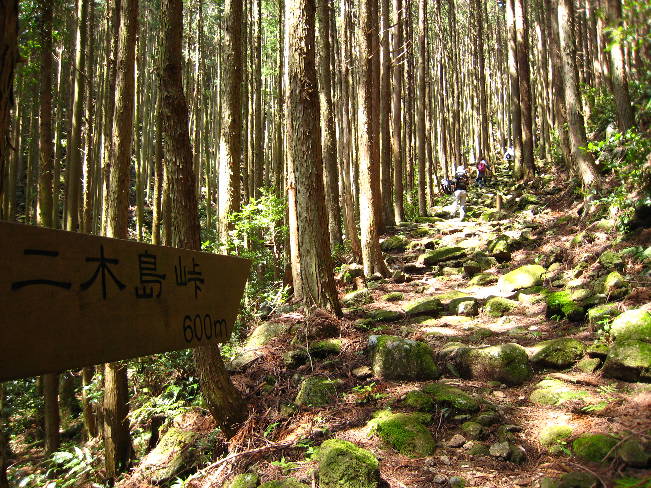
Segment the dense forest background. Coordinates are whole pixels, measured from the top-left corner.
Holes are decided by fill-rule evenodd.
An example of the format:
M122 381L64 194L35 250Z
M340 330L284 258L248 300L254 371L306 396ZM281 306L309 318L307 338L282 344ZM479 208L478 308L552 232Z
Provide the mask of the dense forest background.
M17 58L2 58L3 83L13 71L13 93L0 92L11 113L0 153L0 219L113 237L245 256L253 261L238 327L231 343L95 367L0 385L0 486L7 486L8 439L19 439L39 452L39 468L21 478L21 486L70 486L80 481L114 480L157 441L160 424L193 404L207 409L228 439L247 418L246 400L231 381L224 364L255 322L266 318L289 300L342 315L335 276L344 264L361 264L361 280L397 279L380 248L380 237L403 223L431 217L446 200L440 185L463 165L472 172L481 158L488 161L494 181L489 197L500 211L510 191L558 185L570 189L584 219L611 218L621 232L642 228L649 219L649 154L651 147L651 5L647 0L391 0L180 0L23 1L12 11L13 2L2 2L6 27L18 20ZM103 450L104 464L94 457Z

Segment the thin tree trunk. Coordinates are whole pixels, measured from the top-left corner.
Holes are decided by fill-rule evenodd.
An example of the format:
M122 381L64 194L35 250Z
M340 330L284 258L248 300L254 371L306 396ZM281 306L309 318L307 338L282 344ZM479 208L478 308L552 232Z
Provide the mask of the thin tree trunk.
M427 14L427 0L419 0L418 9L418 44L419 48L418 67L418 78L417 82L418 88L417 119L418 176L418 201L419 213L422 217L427 215L426 182L426 143L425 139L426 135L426 89L425 82L426 60Z
M404 215L403 164L401 143L402 123L401 105L402 101L402 83L404 60L403 29L403 0L393 0L393 22L395 30L392 39L392 50L394 54L393 65L392 115L391 122L391 153L393 169L393 183L394 191L393 208L395 223L404 222Z
M535 171L533 146L533 123L532 92L530 76L529 53L529 38L527 12L527 0L514 0L515 10L515 20L517 51L517 63L519 87L519 96L521 111L522 151L521 174L516 174L516 177L525 181L529 181L534 177Z
M619 33L617 29L621 27L622 19L622 7L621 0L607 0L607 12L608 22L611 29L610 40L610 54L611 72L612 90L614 95L615 101L618 124L622 131L626 131L634 126L635 122L633 109L628 88L628 82L624 58L623 47L619 38Z
M518 56L516 40L515 23L514 0L506 0L506 19L508 43L508 62L510 81L511 126L514 150L514 175L519 178L523 173L523 169L522 124L522 115L520 101L520 87L518 65Z
M380 133L381 153L380 157L381 177L381 193L382 219L385 226L394 226L395 222L393 208L392 174L391 169L392 163L391 132L390 117L392 100L391 95L391 69L390 36L390 0L381 0L381 9L382 27L380 39L382 64L380 86Z

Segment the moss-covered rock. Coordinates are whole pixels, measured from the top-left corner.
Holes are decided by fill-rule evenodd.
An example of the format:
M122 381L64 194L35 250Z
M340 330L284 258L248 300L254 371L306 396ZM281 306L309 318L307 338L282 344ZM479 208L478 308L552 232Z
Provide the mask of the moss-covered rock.
M570 400L581 399L589 399L589 393L585 391L577 390L571 387L562 381L553 379L545 379L538 383L535 390L531 394L529 399L532 403L540 405L556 406Z
M381 297L381 300L389 302L399 301L403 299L404 298L404 294L400 292L393 292L386 294Z
M601 364L601 360L598 358L584 358L577 363L576 366L577 369L585 373L592 373L598 369Z
M421 255L418 259L418 263L428 266L433 266L445 262L466 257L468 250L461 247L453 246L443 246Z
M336 382L322 377L313 376L305 379L302 382L295 400L295 404L301 406L324 406L329 404L336 398Z
M612 270L605 278L603 282L603 290L600 292L615 300L625 297L630 292L630 286L628 282L621 273Z
M472 419L473 421L485 427L489 427L493 425L497 424L501 421L501 417L497 412L490 410L485 411L481 412L476 415Z
M478 303L476 299L466 300L462 301L456 306L456 310L453 310L453 312L460 316L473 317L477 316L479 313L479 308Z
M520 385L532 376L532 369L526 351L522 346L512 343L508 343L500 345L474 349L469 350L465 356L465 365L462 369L469 371L472 378L476 378L499 381L509 385Z
M584 355L585 347L580 341L570 338L561 338L541 342L529 349L532 353L531 360L534 365L541 367L558 368L556 369L568 368L578 361Z
M600 255L598 259L599 263L607 269L622 269L624 264L622 259L617 252L609 251L605 251Z
M473 260L469 260L464 263L462 267L464 276L469 277L473 277L478 273L482 271L481 265L477 262Z
M433 352L429 345L423 342L415 341L387 335L379 336L374 336L369 337L369 344L371 355L371 364L375 376L382 379L422 380L437 379L440 375L440 371L435 362Z
M546 317L549 318L555 317L566 318L571 321L576 322L584 320L586 312L584 306L572 298L572 292L568 290L549 293L546 298Z
M575 472L570 472L563 475L556 486L558 488L597 488L601 486L601 483L595 475L584 471L579 471Z
M508 291L513 291L531 287L543 283L541 278L546 269L539 265L524 265L504 275L499 279L498 286L502 289Z
M573 435L573 428L568 425L552 425L544 428L539 435L539 443L553 453L558 453L563 443L564 443Z
M259 485L259 488L308 488L308 486L304 484L293 478L285 478L287 479L269 481Z
M361 448L350 442L337 439L331 439L322 443L317 453L319 484L319 488L376 488L380 479L379 470L379 463L376 457L369 451Z
M256 488L259 483L259 478L257 474L251 473L244 473L236 476L224 485L223 488Z
M614 303L610 303L608 304L598 305L589 309L587 313L588 324L595 325L601 324L605 322L609 322L620 314L619 305Z
M369 318L376 322L394 322L399 320L403 318L404 314L398 311L392 310L379 309L375 309L368 312L368 318Z
M409 302L405 307L405 311L408 316L427 315L435 315L441 312L444 308L442 303L438 298L430 297L425 297Z
M282 335L288 331L290 327L286 324L277 322L264 322L254 329L247 339L244 346L245 349L255 349L265 345L273 339Z
M376 433L384 442L402 454L412 457L424 457L433 454L436 444L433 436L426 426L431 420L431 415L419 413L393 413L384 411L378 413L375 419L371 420L372 431Z
M603 369L604 376L629 381L651 381L651 343L642 341L632 340L617 340L609 350Z
M396 235L387 238L383 240L380 245L383 252L403 252L406 248L410 241L405 237L400 235Z
M368 304L373 302L373 298L370 289L365 288L345 294L342 299L342 305L345 307L357 307Z
M476 422L472 421L465 421L460 427L465 437L470 439L477 440L482 439L485 435L485 431L484 427L480 424Z
M613 448L617 445L618 441L615 437L603 434L594 434L588 433L580 436L572 442L572 447L574 454L581 458L594 462L604 462L613 456Z
M158 484L169 480L186 469L194 453L197 441L200 437L199 433L190 430L186 430L175 427L171 427L165 434L153 450L147 454L138 467L138 471L154 483Z
M494 297L489 299L486 303L484 307L484 311L489 315L493 317L500 317L506 315L518 306L518 302L506 298L500 297Z
M435 405L439 408L451 408L459 412L468 412L470 413L479 411L479 402L472 396L455 387L438 382L423 386L421 391L431 397Z
M610 334L616 341L637 340L651 342L651 313L640 309L633 309L625 312L614 319L610 328Z
M479 273L474 276L468 283L472 286L485 286L497 282L498 278L496 275L488 273Z
M341 352L342 342L340 339L331 339L333 338L317 341L311 344L310 348L310 352L311 356L320 359L333 355L337 355Z
M354 282L355 278L363 276L363 266L356 264L347 264L342 267L341 272L337 275L337 279L341 281L346 284L351 284Z
M617 457L629 466L640 468L644 468L650 465L651 457L651 453L645 446L641 438L634 436L636 437L631 437L623 441L619 446L617 450Z
M415 391L408 392L405 397L404 402L405 405L415 410L427 412L435 409L436 405L432 396L427 394L422 391L418 390L413 390Z

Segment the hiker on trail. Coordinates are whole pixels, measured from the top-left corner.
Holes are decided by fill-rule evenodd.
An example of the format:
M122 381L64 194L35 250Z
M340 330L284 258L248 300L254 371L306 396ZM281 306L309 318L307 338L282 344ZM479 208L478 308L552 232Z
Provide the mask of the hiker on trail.
M451 180L447 178L445 178L441 180L441 189L445 194L452 195L455 189L454 186L454 181Z
M504 157L504 159L508 162L512 161L514 158L514 148L511 146L505 150Z
M489 166L487 162L483 157L477 164L476 170L477 168L476 184L481 187L486 184L486 175L490 170Z
M455 175L455 189L454 194L455 200L452 209L452 217L456 216L458 210L459 214L460 220L464 220L467 195L468 175L463 165L457 168Z

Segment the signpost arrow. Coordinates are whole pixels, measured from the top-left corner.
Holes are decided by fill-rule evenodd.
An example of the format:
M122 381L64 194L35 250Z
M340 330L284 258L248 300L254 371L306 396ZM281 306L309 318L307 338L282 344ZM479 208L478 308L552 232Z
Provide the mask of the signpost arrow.
M240 258L153 245L12 223L0 222L0 381L54 372L123 359L198 346L211 341L224 342L230 337L239 308L250 266L249 261Z

